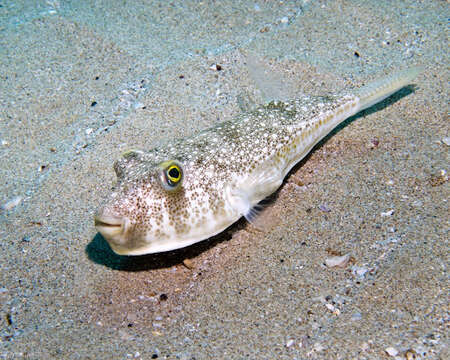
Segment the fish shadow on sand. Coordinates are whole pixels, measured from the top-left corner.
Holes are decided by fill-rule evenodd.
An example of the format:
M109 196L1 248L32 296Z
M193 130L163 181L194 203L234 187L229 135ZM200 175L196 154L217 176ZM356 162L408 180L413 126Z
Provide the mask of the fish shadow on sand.
M195 257L222 242L230 240L233 233L247 226L246 220L242 218L220 234L200 242L181 249L161 253L135 256L124 256L115 254L101 235L97 233L90 243L86 246L85 251L89 259L98 264L117 270L135 272L156 269L167 268L181 264L183 260ZM313 150L292 169L286 178L291 174L299 169L310 157L311 153L322 147L330 138L347 125L360 118L381 110L389 106L404 97L414 92L416 88L413 84L404 88L388 98L381 102L349 118L339 125L315 146ZM263 201L263 205L272 203L276 200L279 194L279 190Z
M365 117L370 114L375 113L384 109L390 106L398 101L403 98L413 93L417 90L417 85L408 85L406 86L382 101L373 105L370 107L348 118L340 124L334 129L323 139L316 145L312 151L322 146L327 140L333 136L338 132L349 124L357 120L357 119Z
M85 252L90 260L98 264L103 265L112 269L117 270L133 272L144 271L155 269L169 268L173 266L182 264L183 260L193 258L212 248L221 242L230 240L232 236L231 233L246 225L245 219L240 219L239 221L231 225L229 229L224 230L222 233L189 246L185 248L160 253L135 256L125 256L114 253L104 238L98 233L86 247Z

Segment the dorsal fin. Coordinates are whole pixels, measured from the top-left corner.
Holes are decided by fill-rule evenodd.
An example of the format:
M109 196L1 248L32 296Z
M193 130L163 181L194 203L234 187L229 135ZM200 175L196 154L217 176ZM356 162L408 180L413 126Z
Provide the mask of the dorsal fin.
M293 85L290 80L279 71L275 71L268 66L265 61L250 51L245 51L241 49L240 51L246 59L246 65L249 76L255 84L257 88L261 93L264 103L268 103L271 101L285 101L290 99L290 93L295 93Z

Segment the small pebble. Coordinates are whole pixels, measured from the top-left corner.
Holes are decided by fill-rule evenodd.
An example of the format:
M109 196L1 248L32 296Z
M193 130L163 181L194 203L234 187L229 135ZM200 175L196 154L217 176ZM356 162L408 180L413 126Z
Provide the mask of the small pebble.
M346 254L342 256L335 256L325 259L325 262L326 266L331 267L345 267L348 263L350 259L350 255L348 254Z
M184 259L183 261L183 265L187 268L191 270L195 268L195 266L193 262L191 261L193 260L188 259Z
M215 64L210 67L211 70L220 71L222 70L222 66L218 64Z
M393 347L387 347L385 350L386 353L391 356L394 357L398 355L398 350Z
M379 144L379 140L376 138L372 138L374 139L371 139L369 146L370 149L374 149L374 148L378 147Z
M352 273L358 276L359 277L365 277L363 276L367 273L368 269L364 267L354 266L352 268Z
M416 351L415 351L412 349L408 349L405 353L405 358L408 360L412 360L417 359L417 355Z
M319 204L319 209L324 212L331 212L331 210L327 205L323 204L321 204L320 206Z
M295 344L294 343L295 341L293 339L289 339L286 343L286 347L290 347Z
M442 143L446 144L444 145L450 146L450 137L446 137L442 139Z
M441 169L439 175L432 175L430 181L431 186L438 186L443 184L449 180L449 177L446 170L445 169Z
M22 197L20 196L16 196L2 205L1 208L2 210L6 210L7 211L12 209L18 205L19 205L22 200Z
M11 313L7 313L6 315L6 319L8 326L12 326L14 322L12 316L12 314Z
M341 312L339 312L341 311L334 306L334 305L328 303L326 304L325 305L329 311L331 311L334 315L339 316Z
M383 217L385 217L392 216L394 212L394 210L393 209L390 210L385 212L381 212L381 214L379 214Z

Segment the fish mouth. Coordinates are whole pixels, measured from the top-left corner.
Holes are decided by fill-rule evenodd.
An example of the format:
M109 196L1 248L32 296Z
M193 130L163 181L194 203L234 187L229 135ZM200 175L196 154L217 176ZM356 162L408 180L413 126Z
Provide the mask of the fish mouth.
M98 214L94 216L94 223L97 230L108 242L119 242L120 244L120 239L125 232L126 222L124 217L118 216L108 215L102 214Z

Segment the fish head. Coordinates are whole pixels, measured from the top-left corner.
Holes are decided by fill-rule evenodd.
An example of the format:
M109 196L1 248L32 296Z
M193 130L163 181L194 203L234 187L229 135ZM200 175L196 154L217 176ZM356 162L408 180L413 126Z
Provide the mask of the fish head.
M140 255L168 251L184 247L208 238L220 232L240 217L226 210L225 193L222 184L214 181L215 172L210 169L206 172L201 163L194 163L176 159L157 161L152 157L147 158L143 152L132 151L127 153L113 165L119 180L106 203L95 214L95 227L115 252L121 255Z

